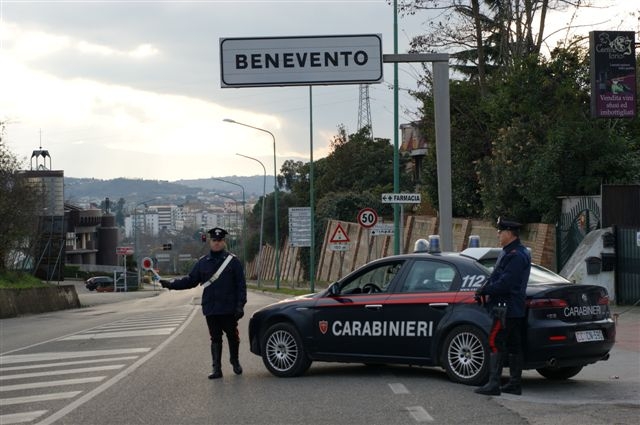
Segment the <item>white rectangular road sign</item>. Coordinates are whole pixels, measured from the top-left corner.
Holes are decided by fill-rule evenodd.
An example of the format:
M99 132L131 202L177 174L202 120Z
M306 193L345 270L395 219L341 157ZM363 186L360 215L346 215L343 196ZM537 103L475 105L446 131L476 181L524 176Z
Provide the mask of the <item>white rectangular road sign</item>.
M392 235L394 234L394 224L392 223L380 223L375 225L375 226L371 228L371 235L373 236Z
M310 207L293 207L289 209L289 235L290 245L296 247L311 247L311 211Z
M156 260L159 262L170 262L171 258L171 254L167 253L157 253L156 255L155 253Z
M367 35L350 35L246 38L220 38L221 87L247 87L352 84L380 83L383 79L382 37L379 33Z
M421 194L417 193L383 193L381 198L383 203L421 203Z
M329 246L329 250L332 251L342 251L340 252L348 251L349 249L349 243L330 243Z

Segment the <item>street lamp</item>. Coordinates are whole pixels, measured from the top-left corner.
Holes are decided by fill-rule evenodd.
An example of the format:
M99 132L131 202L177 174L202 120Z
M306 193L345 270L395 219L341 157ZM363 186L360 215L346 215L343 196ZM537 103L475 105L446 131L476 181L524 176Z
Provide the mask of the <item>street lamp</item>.
M228 199L233 201L235 206L235 214L236 218L235 223L235 227L234 227L237 231L238 219L237 221L238 210L237 206L238 202L238 200L232 197L225 195L224 195L217 193L217 196ZM229 215L228 225L230 230L231 226L231 220ZM231 244L230 249L235 249L235 245ZM246 268L246 264L245 262L245 266ZM236 240L237 242L237 237ZM244 247L244 242L243 245Z
M246 271L246 211L245 204L246 206L245 197L245 190L243 185L226 180L220 178L212 177L212 179L220 181L240 187L242 190L242 194L243 216L243 229L242 233L243 243L243 257L244 267Z
M280 283L279 249L278 222L278 188L277 177L276 154L276 143L275 136L268 130L246 124L230 119L225 119L222 121L247 127L267 133L272 137L273 141L274 170L274 202L275 206L274 208L275 212L274 216L275 224L275 258L276 262L275 266L276 272L276 289L279 289Z
M140 260L140 255L138 251L138 234L137 229L138 225L137 214L137 207L144 204L146 208L146 204L154 200L155 199L149 199L151 200L146 200L139 203L135 205L134 210L134 221L133 225L134 239L134 254L136 258L136 266L138 278L138 286L140 287L141 277L140 266L139 268ZM125 272L126 275L126 269Z
M260 229L258 262L257 269L257 285L260 289L260 277L262 262L262 250L263 238L264 216L264 210L266 194L266 169L263 163L259 160L253 157L252 157L238 153L235 154L258 162L262 166L263 170L263 191L261 213L261 220Z

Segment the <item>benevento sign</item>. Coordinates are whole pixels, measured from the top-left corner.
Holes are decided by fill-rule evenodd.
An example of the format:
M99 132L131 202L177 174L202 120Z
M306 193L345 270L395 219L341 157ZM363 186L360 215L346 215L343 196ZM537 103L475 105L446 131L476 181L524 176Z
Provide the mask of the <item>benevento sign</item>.
M380 34L374 35L350 35L246 38L220 38L221 87L249 87L352 84L363 84L378 83L383 80L383 70L382 39Z

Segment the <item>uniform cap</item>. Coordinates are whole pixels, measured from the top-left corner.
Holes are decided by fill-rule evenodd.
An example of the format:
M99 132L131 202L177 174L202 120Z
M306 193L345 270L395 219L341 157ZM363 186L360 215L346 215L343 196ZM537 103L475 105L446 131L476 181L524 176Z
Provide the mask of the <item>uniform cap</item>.
M500 217L499 216L497 220L496 227L500 230L519 230L522 226L522 224L514 220L506 218Z
M207 232L213 240L221 240L225 238L225 237L228 233L227 231L221 228L217 227L211 229Z

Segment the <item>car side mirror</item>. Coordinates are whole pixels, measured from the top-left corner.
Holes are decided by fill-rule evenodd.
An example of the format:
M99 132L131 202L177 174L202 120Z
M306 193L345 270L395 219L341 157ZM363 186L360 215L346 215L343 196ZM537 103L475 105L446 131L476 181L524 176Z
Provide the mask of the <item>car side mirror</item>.
M329 286L328 291L328 295L331 296L335 296L339 295L340 291L340 290L339 286L337 282L335 282Z

